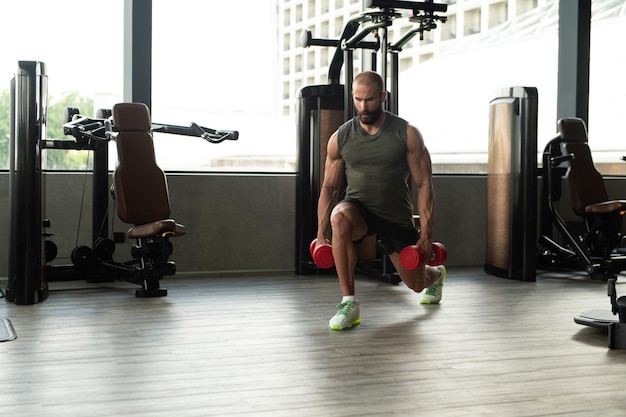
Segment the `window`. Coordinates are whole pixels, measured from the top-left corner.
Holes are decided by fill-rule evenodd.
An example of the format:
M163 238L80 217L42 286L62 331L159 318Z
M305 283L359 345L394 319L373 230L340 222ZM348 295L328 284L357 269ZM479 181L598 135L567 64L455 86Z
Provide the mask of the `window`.
M285 51L289 51L291 48L291 35L288 33L284 35L283 40L283 48Z
M299 86L327 82L326 74L335 48L304 49L290 44L299 38L302 27L294 22L306 18L315 38L336 38L349 18L357 14L362 1L344 1L345 10L339 10L340 1L278 0L278 7L258 7L256 0L242 0L239 4L243 12L234 14L231 6L213 2L153 0L152 117L156 123L187 125L193 122L209 128L240 131L240 140L213 145L198 138L155 134L155 147L160 165L167 170L291 171L295 160L296 97ZM556 132L558 41L558 0L485 1L449 2L448 22L438 24L437 32L425 33L425 41L414 40L401 54L399 113L421 129L432 155L435 172L461 172L484 173L487 159L488 104L498 88L519 85L538 87L539 95L539 151ZM88 114L99 108L110 108L123 97L123 0L113 0L104 7L96 0L26 0L1 3L0 13L11 17L0 28L5 40L0 60L0 104L0 170L8 167L8 87L19 59L46 62L49 81L48 136L62 139L60 113L66 99ZM591 43L589 126L590 143L598 162L611 163L620 174L626 166L619 158L625 153L622 141L615 139L623 116L619 104L626 100L626 55L617 42L626 36L626 0L594 1ZM49 150L47 168L76 168L87 163L86 152ZM412 25L404 21L395 25L391 42ZM365 65L357 52L354 64L355 74ZM106 36L94 37L93 21ZM110 158L111 168L116 160L113 146ZM481 18L481 9L490 15Z
M538 10L530 16L520 16L519 24L514 20L496 30L457 40L440 44L440 48L431 59L424 61L400 74L399 114L418 126L432 155L434 173L486 173L489 122L488 105L502 87L520 86L537 87L539 95L538 135L538 149L542 152L545 145L556 133L557 70L558 64L558 27L556 23L546 26L541 26L544 21L556 22L553 18L558 12L557 4L553 2ZM518 36L515 30L519 26L526 31L523 36ZM527 30L529 25L543 30Z
M302 66L303 56L300 54L299 53L296 57L295 64L295 73L299 73L303 71L303 64Z
M413 61L412 57L404 57L399 60L399 70L402 71L403 71L411 67L412 67Z
M537 8L521 15L487 32L463 39L442 43L432 58L400 73L399 113L421 129L433 159L433 170L438 173L486 173L488 130L488 104L498 88L514 86L530 86L538 88L539 98L538 131L538 151L542 153L546 144L557 133L558 21L558 1L550 1ZM626 142L618 136L625 117L621 104L626 100L626 53L618 42L626 36L626 1L593 2L592 14L588 140L602 174L626 174L626 164L620 158L626 154Z
M290 14L291 10L288 8L286 8L283 13L283 23L284 27L286 27L290 26L291 22L290 21Z
M441 35L441 40L443 41L457 38L456 37L456 28L457 22L456 15L452 13L448 18L446 22L440 25Z
M504 2L499 2L501 3L497 3L489 5L489 28L499 25L507 20L508 12L508 3Z
M153 121L160 123L187 126L192 122L208 128L239 131L239 140L210 144L199 138L162 134L155 134L155 151L161 167L166 170L217 171L259 171L292 170L295 159L295 123L292 117L283 117L282 99L295 97L294 84L288 82L289 74L279 81L278 74L278 62L284 65L283 72L288 70L287 64L291 51L278 54L277 7L261 7L257 1L247 0L237 3L237 13L230 2L201 2L194 0L180 0L175 2L153 0L153 42L152 113ZM295 21L302 20L302 6L294 4ZM297 70L302 70L302 57L298 54L292 63ZM286 32L283 38L285 51L292 39ZM293 36L299 36L300 29Z
M307 18L310 19L314 18L316 13L315 10L315 6L316 2L311 1L313 2L308 2L308 13Z
M329 4L329 0L322 0L321 5L321 12L324 13L328 13L328 12L330 8Z
M4 40L0 57L0 169L8 169L9 137L9 91L11 79L15 76L18 61L39 61L45 63L48 80L48 106L47 137L55 139L71 139L62 134L62 111L65 106L79 107L84 115L93 117L96 108L111 108L114 103L122 101L123 79L123 0L108 1L105 8L99 1L61 0L53 2L42 0L22 0L18 2L1 2L0 12L5 18L0 28L0 37ZM86 169L90 159L89 151L46 150L45 169ZM104 32L107 36L96 36Z
M603 7L596 7L592 2L592 21L590 43L590 84L588 129L589 143L594 155L594 162L602 165L598 170L603 174L611 174L626 175L626 163L621 160L622 156L626 155L626 140L621 133L625 118L623 102L626 102L626 52L621 46L621 40L626 38L626 10L624 10L624 2L613 2L613 5L607 5Z
M300 23L303 19L303 8L301 4L300 4L296 6L296 22Z
M335 18L334 24L334 28L335 38L339 38L344 29L343 18L342 16Z
M481 12L480 8L476 8L465 12L464 19L464 25L465 23L464 32L465 35L470 35L475 34L480 32L481 28L480 24L481 18Z
M516 4L516 8L517 12L518 15L529 11L537 7L537 0L517 0Z

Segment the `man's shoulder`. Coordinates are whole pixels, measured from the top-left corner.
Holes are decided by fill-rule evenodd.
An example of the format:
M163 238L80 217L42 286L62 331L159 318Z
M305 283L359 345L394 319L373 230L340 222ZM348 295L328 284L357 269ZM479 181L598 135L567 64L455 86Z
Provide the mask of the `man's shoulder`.
M337 130L338 139L341 141L348 135L352 132L354 132L356 128L355 125L355 121L357 120L357 116L353 118L348 120L341 124Z
M391 123L398 123L404 125L408 125L409 123L408 121L397 115L393 113L387 111L386 114L387 119L389 119Z

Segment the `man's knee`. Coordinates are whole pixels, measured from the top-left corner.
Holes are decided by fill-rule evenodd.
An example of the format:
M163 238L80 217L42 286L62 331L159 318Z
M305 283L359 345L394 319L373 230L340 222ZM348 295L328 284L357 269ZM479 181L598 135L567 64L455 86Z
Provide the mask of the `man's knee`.
M350 228L349 218L344 211L336 210L332 212L330 220L332 230L334 235L339 234L343 232L348 232Z
M361 214L357 208L350 204L340 204L332 211L330 221L333 234L342 234L355 240L355 235L362 235L366 233L367 227Z

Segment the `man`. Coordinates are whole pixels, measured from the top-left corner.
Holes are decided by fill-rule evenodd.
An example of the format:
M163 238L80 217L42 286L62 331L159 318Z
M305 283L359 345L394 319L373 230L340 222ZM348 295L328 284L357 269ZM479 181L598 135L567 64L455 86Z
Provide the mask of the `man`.
M357 261L356 244L368 235L377 234L381 240L402 281L415 292L426 290L421 303L440 303L446 271L444 267L421 266L413 270L406 270L400 262L399 252L406 246L415 244L427 253L431 254L434 194L430 156L419 131L404 120L384 110L383 105L386 99L382 78L375 72L368 71L359 74L354 78L352 95L357 116L343 124L329 139L325 167L325 173L318 204L318 223L317 244L323 243L330 224L332 232L332 252L343 298L337 309L336 315L329 320L329 328L336 330L346 329L360 323L359 305L355 295L354 273ZM418 207L420 218L420 234L416 231L412 217L413 211L410 197L409 178L419 187ZM337 202L344 173L347 181L345 197L341 202Z

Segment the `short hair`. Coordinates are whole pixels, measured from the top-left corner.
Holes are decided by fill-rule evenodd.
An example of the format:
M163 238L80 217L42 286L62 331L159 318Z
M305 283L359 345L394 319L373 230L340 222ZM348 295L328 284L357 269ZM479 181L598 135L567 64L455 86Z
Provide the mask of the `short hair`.
M376 84L378 88L379 93L382 93L384 90L383 80L381 76L377 73L373 71L365 71L358 74L354 79L353 83L362 82L370 84Z

